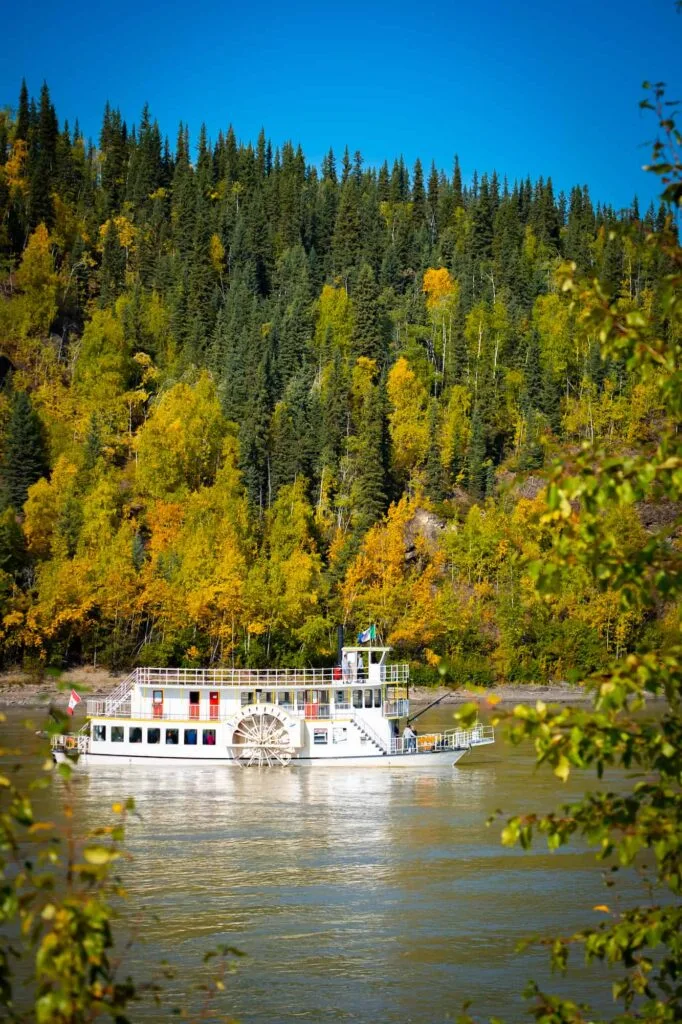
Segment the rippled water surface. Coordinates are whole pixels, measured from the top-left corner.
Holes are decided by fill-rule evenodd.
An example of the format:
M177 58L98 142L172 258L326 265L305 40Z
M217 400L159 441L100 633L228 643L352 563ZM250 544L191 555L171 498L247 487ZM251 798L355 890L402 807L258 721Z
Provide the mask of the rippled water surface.
M496 810L545 809L572 793L545 772L535 772L530 754L499 744L468 754L455 768L419 774L406 770L179 768L159 766L101 767L78 771L75 787L77 820L85 826L102 822L113 800L132 794L141 817L130 825L127 847L134 858L125 870L132 908L142 913L144 941L133 954L138 976L144 977L165 957L180 973L170 985L169 1003L187 1000L187 992L213 969L202 964L203 952L224 941L245 952L218 1008L245 1022L344 1021L361 1023L453 1020L465 999L473 999L478 1010L518 1021L525 1015L519 993L528 976L547 981L543 951L513 952L517 941L530 933L569 929L595 919L591 907L605 899L600 876L590 857L576 849L557 852L506 850L499 846L499 826L486 827L486 818ZM553 979L554 987L568 994L593 997L609 988L580 966L568 979ZM418 723L427 730L452 725L452 710L429 711ZM169 1015L152 1007L138 1007L134 1019L164 1021ZM56 805L60 781L56 779L44 799ZM20 715L12 711L9 725L18 732Z

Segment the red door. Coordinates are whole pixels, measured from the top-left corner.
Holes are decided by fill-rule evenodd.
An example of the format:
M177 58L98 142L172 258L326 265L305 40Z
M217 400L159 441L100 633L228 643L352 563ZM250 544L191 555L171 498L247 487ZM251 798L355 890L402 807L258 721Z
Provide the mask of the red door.
M189 718L200 718L200 691L191 691L189 694Z
M153 718L163 718L163 690L154 690L152 696Z
M220 696L219 691L211 691L209 694L209 715L210 719L219 719L219 714Z

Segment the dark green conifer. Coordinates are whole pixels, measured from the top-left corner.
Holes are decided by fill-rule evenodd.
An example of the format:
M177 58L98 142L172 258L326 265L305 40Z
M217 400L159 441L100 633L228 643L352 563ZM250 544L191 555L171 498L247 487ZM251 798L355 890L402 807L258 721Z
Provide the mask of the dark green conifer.
M14 137L15 141L21 140L28 141L30 126L29 95L25 79L22 80L15 124Z
M125 281L126 259L125 249L121 246L116 221L112 219L107 222L107 229L103 245L101 273L100 304L104 306L112 303L123 289Z
M416 229L421 228L426 221L426 196L425 192L423 171L421 163L418 157L414 165L412 183L412 213L413 223Z
M255 378L250 384L250 392L240 431L240 444L241 464L244 482L249 500L253 508L263 511L271 502L271 489L269 485L269 456L268 451L269 411L267 369L262 359L258 366Z
M21 511L26 500L28 488L48 472L48 462L46 441L42 424L38 415L33 408L29 395L23 390L15 395L9 420L7 425L5 450L2 462L2 474L8 502L17 512Z
M472 236L471 245L473 258L478 261L490 259L492 253L493 231L493 209L489 187L488 177L485 173L481 179L479 196L473 210L472 221Z
M472 497L479 499L484 496L486 484L486 447L485 428L479 404L474 409L472 419L471 434L467 456L467 486Z
M2 584L2 573L6 574L11 577L16 577L26 565L27 559L26 547L23 534L18 522L15 511L11 506L0 511L0 588Z
M30 171L30 192L29 207L30 223L33 228L42 222L50 228L54 221L54 209L52 193L57 171L57 142L59 133L57 120L54 108L51 102L47 83L42 84L39 110L33 144L30 151L29 165Z
M127 128L118 109L112 110L107 102L105 109L100 137L101 182L105 200L105 213L109 215L119 212L124 196L128 157Z
M429 447L426 465L426 487L427 493L431 499L438 502L444 500L446 485L445 475L440 456L438 441L439 407L437 401L433 399L429 405Z
M358 533L363 533L384 514L387 504L387 448L386 425L383 394L383 387L379 385L373 391L367 402L359 425L358 436L359 451L353 509L354 526Z
M333 264L334 272L347 280L349 276L357 265L362 246L360 208L360 188L355 178L350 177L342 187L332 246Z
M102 440L99 419L97 413L92 413L85 438L84 455L84 468L91 471L95 466L102 453Z
M464 202L461 171L458 157L456 154L454 160L453 180L452 184L453 202L455 208L464 206Z
M378 291L373 269L365 262L358 272L352 294L354 305L354 323L351 347L351 356L354 361L361 356L376 360L379 365L384 361L385 353L383 319L378 300Z

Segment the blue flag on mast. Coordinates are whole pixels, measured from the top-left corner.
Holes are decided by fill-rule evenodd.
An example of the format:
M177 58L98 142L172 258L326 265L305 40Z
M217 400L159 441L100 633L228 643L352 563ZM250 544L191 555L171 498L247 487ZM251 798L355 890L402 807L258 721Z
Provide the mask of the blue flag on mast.
M357 638L358 643L364 643L375 640L376 636L376 628L374 624L359 634Z

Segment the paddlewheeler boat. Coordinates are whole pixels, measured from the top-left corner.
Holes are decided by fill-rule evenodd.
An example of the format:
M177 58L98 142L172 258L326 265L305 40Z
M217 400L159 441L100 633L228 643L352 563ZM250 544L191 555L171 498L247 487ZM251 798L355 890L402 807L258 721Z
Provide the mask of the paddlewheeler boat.
M137 668L109 696L87 700L87 720L79 733L52 738L53 755L58 761L78 755L79 765L135 763L228 764L242 767L283 766L320 767L403 767L415 769L455 765L470 749L495 742L492 727L478 724L471 729L403 736L410 712L408 664L388 664L389 647L365 646L343 648L340 667L319 669L276 669L272 670Z

